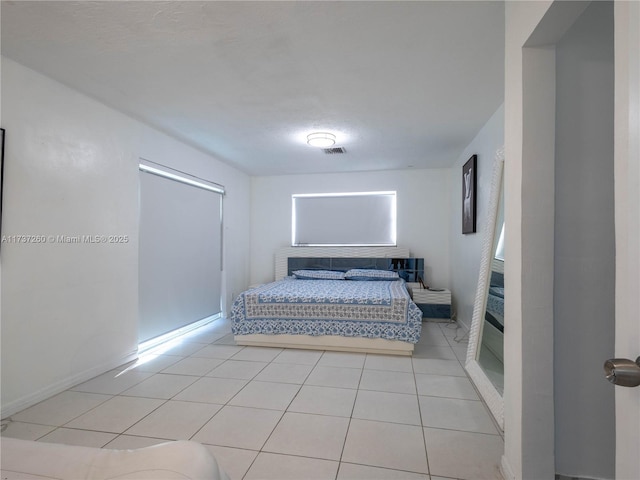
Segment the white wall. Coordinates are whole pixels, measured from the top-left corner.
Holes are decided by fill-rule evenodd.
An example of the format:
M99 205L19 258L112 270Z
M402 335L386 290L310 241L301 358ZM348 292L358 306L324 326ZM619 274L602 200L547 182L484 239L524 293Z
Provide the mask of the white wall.
M461 155L450 172L451 178L450 200L451 204L450 245L451 252L450 272L453 307L459 321L468 329L471 324L474 302L478 283L481 252L488 214L487 209L489 201L495 155L498 148L502 148L504 141L504 108L502 105L492 116ZM462 234L462 214L461 210L462 186L462 167L474 153L477 157L477 234Z
M2 58L2 125L6 130L3 235L44 235L46 243L2 243L2 415L48 396L83 378L123 363L136 351L137 285L137 169L134 152L139 126L131 120L11 61ZM63 244L49 238L58 235L128 235L127 244Z
M537 463L542 463L547 477L549 461L537 450L530 449L525 456L523 449L524 436L530 436L529 423L549 421L539 417L523 419L523 356L522 351L524 340L522 334L522 277L523 271L522 226L523 206L522 195L523 173L522 161L523 139L523 46L551 5L551 1L533 2L506 2L505 7L505 233L505 281L508 286L508 298L505 302L505 318L508 318L509 328L505 330L504 360L505 370L505 385L504 396L505 452L502 466L507 479L524 478L535 478L539 471L535 469Z
M2 57L2 127L6 129L3 235L44 235L46 243L2 243L2 338L1 342L2 386L2 417L6 416L128 360L137 349L138 277L137 231L138 225L138 158L142 156L160 162L170 159L182 169L224 183L229 192L225 204L227 222L225 226L227 282L233 288L248 283L249 177L209 157L8 59ZM123 244L60 243L48 237L58 235L127 235L130 241Z
M505 103L505 230L506 248L505 281L508 291L505 303L505 317L510 328L505 328L505 453L502 464L506 478L553 478L555 470L554 405L554 312L553 308L554 264L556 73L555 46L587 6L589 2L540 2L506 2ZM557 346L572 351L573 341Z
M415 257L424 257L427 282L435 286L449 287L449 224L450 220L449 169L417 169L396 171L256 177L252 178L251 224L251 284L272 281L274 277L274 254L276 250L291 245L291 195L295 193L316 193L362 191L397 191L397 243L408 248Z
M614 358L615 303L614 168L614 81L613 2L593 2L556 46L556 112L554 304L554 356L555 440L556 472L564 475L594 478L614 478L615 456L615 415L614 388L602 379L602 359Z

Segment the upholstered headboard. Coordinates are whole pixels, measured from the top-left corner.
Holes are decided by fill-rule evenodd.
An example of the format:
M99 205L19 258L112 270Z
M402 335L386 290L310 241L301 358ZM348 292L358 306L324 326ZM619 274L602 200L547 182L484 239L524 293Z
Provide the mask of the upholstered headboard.
M404 277L411 281L417 281L417 275L424 276L424 260L410 258L409 248L399 247L286 247L276 251L275 266L275 279L277 280L289 275L292 270L301 269L314 269L347 270L351 268L375 268L387 270L396 270L404 272Z

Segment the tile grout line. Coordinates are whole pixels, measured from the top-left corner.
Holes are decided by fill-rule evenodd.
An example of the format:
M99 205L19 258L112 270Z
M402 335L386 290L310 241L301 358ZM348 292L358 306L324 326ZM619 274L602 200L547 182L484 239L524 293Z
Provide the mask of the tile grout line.
M336 479L339 474L340 466L343 462L343 457L349 432L353 418L359 393L367 391L383 393L395 393L382 390L369 390L361 388L365 370L391 372L402 372L402 370L391 370L376 368L366 368L367 360L370 354L365 354L364 362L360 368L360 373L356 389L337 386L310 385L306 383L316 367L321 366L320 363L327 351L322 351L322 355L318 357L313 365L287 362L283 363L275 361L287 349L283 349L280 353L267 362L262 368L249 379L235 379L246 381L245 385L220 407L220 409L205 421L196 432L189 438L192 438L226 406L230 406L230 402L252 382L279 383L298 386L297 390L294 396L288 403L284 410L275 409L282 412L280 419L258 451L245 473L243 479L247 475L260 453L272 453L276 455L285 455L336 462L338 463L338 468L336 472ZM348 420L345 436L339 460L322 459L317 457L309 457L301 455L267 452L262 450L271 437L284 417L286 413L299 413L307 415L324 416L334 417L335 415L299 412L289 412L289 409L297 397L299 396L303 386L313 386L321 388L331 388L343 390L355 390L355 395ZM126 431L146 418L188 388L200 379L207 378L229 378L227 377L208 377L210 373L230 360L234 361L233 357L248 347L245 347L240 350L228 358L222 359L222 363L203 374L195 375L176 373L165 373L164 370L170 368L170 365L161 370L153 372L148 372L150 376L132 385L118 394L108 394L110 397L89 410L73 418L63 425L53 426L53 430L38 438L41 438L52 433L61 428L68 428L79 431L85 431L115 435L114 439L108 441L107 444L112 442L123 436L127 436ZM129 398L145 398L159 400L164 400L161 404L120 433L114 432L102 432L98 430L87 430L80 428L76 428L64 427L69 423L79 417L88 413L104 403L118 396ZM165 375L179 375L193 377L197 378L188 385L184 387L167 399L160 399L152 397L137 397L126 395L126 391L155 376L160 374ZM287 365L285 364L303 365L311 367L301 384L297 382L292 383L286 382L272 382L269 380L256 380L256 377L266 368L271 365ZM413 361L413 357L409 357L411 360L411 370L415 392L415 397L418 403L418 410L420 419L420 423L419 427L422 431L428 470L430 472L426 438L424 431L426 427L423 424L423 413L420 404L420 395L417 386L416 369ZM225 338L228 334L219 338L208 344L204 344L204 348L213 345L227 345L215 343ZM237 447L231 447L223 445L211 445L226 448L257 452L254 450ZM153 438L163 440L162 438L137 435L130 435L134 437L149 439ZM388 467L378 467L371 465L354 463L360 465L391 470L398 470ZM192 358L211 358L194 356L201 349L188 356L181 359ZM260 360L254 359L245 360L241 359L235 361L260 362ZM221 405L207 402L196 402L192 403L198 403L212 405ZM445 337L446 341L450 343L450 340L443 332L439 333ZM396 422L384 422L403 425L412 425ZM442 429L456 431L467 432L466 430L446 429ZM460 358L455 354L456 361L461 364ZM441 375L447 377L458 377L454 375ZM242 407L245 408L255 408L260 409L260 407ZM355 368L353 367L336 367L339 368ZM395 394L403 395L402 391ZM432 473L426 473L428 478ZM78 392L81 393L95 393L93 392ZM449 349L453 348L449 343ZM469 432L470 433L482 433L480 432ZM469 378L467 376L458 378ZM185 400L184 402L192 402Z
M360 376L358 381L358 385L356 389L356 393L351 410L343 443L338 462L338 467L336 471L336 480L339 474L343 458L347 440L351 426L352 421L355 410L356 404L358 400L358 396L360 389L360 385L363 377L367 359L369 355L368 353L365 355L361 370L360 371Z
M486 413L487 413L495 428L497 433L496 435L501 437L504 443L504 433L493 416L486 403L486 402L478 390L475 384L469 376L466 370L465 366L466 362L464 364L458 357L458 360L462 367L467 379L471 384L474 389L479 400L482 404ZM468 345L468 337L466 342ZM483 433L481 432L474 432L477 433ZM461 342L455 342L459 344ZM493 433L488 435L494 435ZM459 326L456 330L460 328ZM455 341L455 336L453 340ZM453 348L453 346L450 347Z
M412 372L414 381L414 383L416 394L416 400L418 405L418 409L420 420L420 427L422 435L424 446L425 459L427 464L427 477L431 480L431 468L430 464L425 431L419 392L418 389L417 381L413 357L411 359Z
M300 384L296 393L287 405L281 415L278 421L262 444L257 454L247 469L247 470L243 476L243 480L251 469L251 468L261 453L273 453L271 452L264 452L263 449L277 428L280 424L286 413L288 408L297 396L302 388L304 382ZM287 349L283 349L280 353L269 362L265 366L261 371L262 371L266 368L273 363L273 361L283 352ZM305 382L317 363L317 360L305 378Z

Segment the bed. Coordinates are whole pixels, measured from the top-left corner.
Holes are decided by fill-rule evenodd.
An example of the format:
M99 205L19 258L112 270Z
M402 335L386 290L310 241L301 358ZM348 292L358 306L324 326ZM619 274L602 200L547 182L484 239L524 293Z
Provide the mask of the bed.
M492 271L491 276L489 289L487 297L486 314L485 318L490 324L502 333L504 330L504 273L497 271Z
M487 319L494 327L502 332L504 331L504 287L491 286L489 290L487 300Z
M412 301L406 287L406 281L415 281L423 272L423 259L410 258L407 250L387 249L375 253L386 253L383 257L372 257L369 250L350 249L330 250L306 247L301 250L280 252L276 259L276 281L249 289L235 299L231 314L232 329L236 343L240 345L266 346L411 355L414 345L419 339L422 326L422 312Z

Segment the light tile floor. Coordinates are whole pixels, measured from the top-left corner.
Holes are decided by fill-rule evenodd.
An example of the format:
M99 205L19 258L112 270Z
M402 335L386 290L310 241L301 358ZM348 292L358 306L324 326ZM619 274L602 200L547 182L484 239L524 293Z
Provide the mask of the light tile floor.
M170 440L189 439L206 444L233 480L384 479L501 479L498 468L504 439L462 368L467 345L456 341L455 324L424 323L423 333L412 358L366 354L235 346L227 321L220 320L203 328L169 348L99 376L3 420L4 436L40 441L119 449L144 447Z

